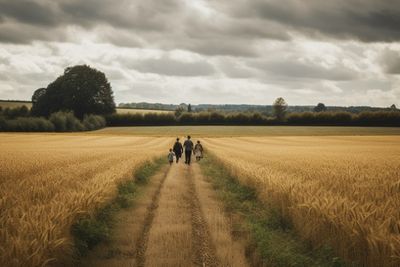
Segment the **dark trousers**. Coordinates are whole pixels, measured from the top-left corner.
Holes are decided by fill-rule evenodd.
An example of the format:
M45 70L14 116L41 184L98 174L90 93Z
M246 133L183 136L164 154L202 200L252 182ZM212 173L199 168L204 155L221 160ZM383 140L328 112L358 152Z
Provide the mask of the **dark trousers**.
M181 158L182 154L181 155L181 151L174 152L175 154L176 159L176 163L178 163L180 158Z
M192 151L185 151L185 162L186 164L190 164L191 161L191 157Z

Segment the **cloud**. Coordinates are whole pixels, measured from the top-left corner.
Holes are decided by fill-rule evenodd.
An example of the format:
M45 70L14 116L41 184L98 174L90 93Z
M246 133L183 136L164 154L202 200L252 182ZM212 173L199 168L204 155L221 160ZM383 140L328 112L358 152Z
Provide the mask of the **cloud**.
M284 0L278 1L266 0L258 0L250 1L238 0L231 6L235 6L231 14L246 18L253 16L264 19L264 22L267 26L271 21L279 23L286 26L286 30L298 32L311 36L328 36L335 39L347 39L360 40L365 42L396 41L400 39L400 32L398 26L400 23L400 6L389 0L341 0L331 1L309 0L306 2L299 0Z
M386 73L391 74L399 75L400 73L400 51L398 51L390 49L385 49L380 58L380 63L382 64L383 68Z
M303 62L296 60L286 60L285 59L278 61L268 61L264 62L260 61L255 62L251 65L259 69L267 72L271 75L277 75L287 77L294 79L308 79L331 80L352 80L357 78L357 73L351 70L342 68L336 66L329 68L317 64L313 62Z
M146 73L155 73L163 75L172 76L206 76L211 75L215 73L214 67L210 64L204 60L200 61L195 61L185 62L174 59L169 56L164 55L160 58L150 59L146 59L134 62L129 65L136 70Z

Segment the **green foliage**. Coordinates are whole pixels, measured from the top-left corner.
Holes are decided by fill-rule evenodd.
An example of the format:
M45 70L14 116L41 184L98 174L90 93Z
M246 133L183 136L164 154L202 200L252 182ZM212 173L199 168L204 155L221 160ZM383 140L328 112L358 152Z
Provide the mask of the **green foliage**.
M110 114L115 112L115 106L112 89L104 73L97 70L86 65L78 65L73 67L69 67L65 70L63 75L59 77L45 89L42 88L35 91L32 97L32 111L34 115L41 116L48 116L52 113L65 110L71 110L77 118L83 119L85 114Z
M64 112L60 111L55 113L52 113L49 119L54 125L57 132L66 132L81 131L85 130L85 128L83 124L76 118L72 112Z
M140 113L129 114L118 114L114 113L105 117L108 126L136 126L159 125L172 125L176 124L176 119L173 113L148 113L144 114Z
M161 166L165 161L163 158L159 158L161 159L158 159L153 162L147 162L142 165L138 170L136 170L134 174L135 180L138 184L145 184L147 183L147 179L153 175L159 170Z
M273 105L274 114L277 120L279 121L283 121L285 118L285 117L287 110L288 105L282 97L280 97L276 99Z
M107 125L110 126L155 126L178 125L270 125L298 125L343 126L400 126L400 112L396 111L363 112L356 114L345 112L313 112L291 113L285 116L285 121L279 121L257 112L251 113L224 113L215 111L209 112L184 112L177 118L171 113L126 114L113 114L106 117Z
M112 234L112 230L115 224L115 214L121 209L131 207L138 192L139 187L147 182L149 178L153 175L165 164L165 160L160 158L154 161L145 162L134 174L134 178L118 185L117 195L111 202L100 208L95 212L95 216L84 216L72 225L71 232L74 238L76 252L78 256L84 256L88 251L101 242L108 241Z
M3 111L3 108L0 112L6 119L14 119L20 117L26 117L30 115L29 110L25 105L22 105L22 106L11 108L5 108Z
M185 111L183 107L182 106L178 106L175 110L175 111L174 113L176 118L180 117L183 112Z
M108 240L110 235L109 226L106 221L88 218L86 218L78 221L77 223L73 225L72 230L72 235L80 237L75 239L75 244L77 251L80 255L84 255L97 244L104 241Z
M11 119L9 118L16 116L15 114L19 114L26 115L25 109L16 108L18 109L6 109L7 113L7 116L0 114L0 131L19 132L51 132L55 131L60 132L68 132L90 130L100 129L106 125L105 119L103 117L96 115L91 115L85 116L83 123L74 116L72 112L58 112L51 114L50 118L48 119L41 117L28 117L24 116ZM8 114L13 114L12 117Z
M299 239L294 231L289 221L284 219L278 209L272 206L258 200L255 188L241 184L236 177L232 176L228 170L211 155L200 163L203 171L209 178L228 211L240 216L240 223L234 226L240 231L244 230L250 233L251 239L246 250L248 255L258 255L261 259L263 265L270 266L285 266L336 267L344 266L344 263L338 258L333 255L332 250L328 247L313 249L307 244Z
M292 113L287 116L287 123L290 125L322 125L329 126L327 125L338 126L400 126L400 112L396 111L380 111L376 112L362 112L357 114L353 114L348 112L326 112L314 113L310 112L296 113Z
M38 117L20 117L15 119L7 120L3 117L0 117L0 131L17 132L51 132L55 130L54 126L51 122L44 118Z
M94 130L102 128L106 126L106 122L103 116L95 115L90 114L92 115L85 115L82 123L83 123L85 130Z
M314 112L322 112L327 111L327 110L326 106L322 103L318 103L317 106L314 107Z

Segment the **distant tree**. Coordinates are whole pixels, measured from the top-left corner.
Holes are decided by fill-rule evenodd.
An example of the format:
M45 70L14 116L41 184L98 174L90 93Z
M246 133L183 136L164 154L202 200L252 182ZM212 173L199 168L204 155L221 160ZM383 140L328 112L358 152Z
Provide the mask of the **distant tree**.
M390 109L395 110L397 110L397 108L395 104L392 104L390 107Z
M40 88L36 90L35 91L32 96L31 101L32 99L32 104L31 113L34 115L45 115L47 110L46 103L46 101L40 101L40 100L46 93L46 88Z
M286 114L287 108L288 105L282 97L280 97L276 99L273 105L274 114L277 119L277 120L282 121L284 120Z
M48 116L52 113L59 111L64 111L69 110L74 112L75 116L81 119L87 114L98 114L102 115L115 113L115 103L113 97L113 92L105 74L97 70L86 65L79 65L66 68L63 75L59 77L44 90L43 88L36 90L32 98L33 105L32 110L33 115Z
M175 116L176 118L180 117L181 114L185 111L183 107L182 106L178 106L175 110Z
M188 112L192 112L192 109L191 104L188 104L187 112L188 110Z
M325 105L326 104L320 103L318 103L317 106L314 107L314 112L322 112L327 111L327 109Z
M46 91L46 88L40 88L36 90L35 90L34 94L32 96L32 103L37 103L42 96L45 95Z

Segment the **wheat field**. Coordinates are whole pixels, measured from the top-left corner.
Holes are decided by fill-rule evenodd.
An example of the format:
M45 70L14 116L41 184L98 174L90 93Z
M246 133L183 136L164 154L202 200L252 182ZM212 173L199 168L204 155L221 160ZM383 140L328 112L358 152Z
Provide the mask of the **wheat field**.
M100 205L114 196L116 192L116 185L121 181L132 178L132 172L143 162L160 155L163 150L167 151L169 140L164 138L132 137L109 137L52 135L48 134L38 135L2 134L0 148L0 266L43 266L47 264L56 264L55 259L59 260L70 255L72 244L71 237L69 233L71 224L80 215L92 212Z
M388 137L275 137L207 138L204 143L210 153L214 154L222 163L244 183L256 187L262 200L280 210L285 218L290 219L298 233L317 247L327 243L341 256L350 262L354 261L363 266L400 266L400 137Z
M173 113L173 111L165 110L160 110L142 109L124 108L116 108L116 112L119 114L135 114L139 113L142 114L155 113L159 114L163 113L167 114L169 113Z

